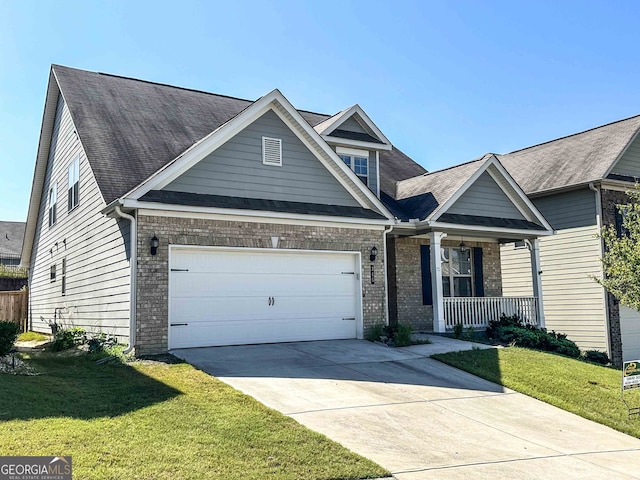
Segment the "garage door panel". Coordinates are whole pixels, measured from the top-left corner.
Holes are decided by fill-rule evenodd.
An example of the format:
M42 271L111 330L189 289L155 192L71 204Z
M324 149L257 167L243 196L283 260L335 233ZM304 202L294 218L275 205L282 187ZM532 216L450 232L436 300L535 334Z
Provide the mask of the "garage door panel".
M620 315L620 328L622 341L623 361L637 360L640 359L640 312L630 308L620 305L619 309Z
M320 253L300 252L222 250L193 248L174 248L171 259L169 316L170 320L169 348L183 348L187 347L351 338L356 336L356 324L360 316L358 309L359 276L355 274L358 263L356 254L324 252Z

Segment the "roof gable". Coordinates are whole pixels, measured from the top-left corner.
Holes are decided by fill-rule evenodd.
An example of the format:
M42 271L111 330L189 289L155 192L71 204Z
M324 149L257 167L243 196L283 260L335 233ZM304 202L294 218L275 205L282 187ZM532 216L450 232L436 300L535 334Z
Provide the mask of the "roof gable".
M604 179L635 137L640 127L640 115L531 147L498 156L504 166L527 194L531 194L585 184Z
M327 142L350 146L371 147L382 150L391 150L391 144L381 131L358 104L346 109L318 124L314 128Z
M0 257L12 256L19 257L22 249L25 227L25 222L18 222L0 221Z

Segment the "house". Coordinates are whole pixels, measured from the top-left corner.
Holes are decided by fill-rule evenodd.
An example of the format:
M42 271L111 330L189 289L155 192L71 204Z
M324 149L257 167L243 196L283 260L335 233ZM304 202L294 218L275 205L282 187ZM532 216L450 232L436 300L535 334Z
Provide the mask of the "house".
M19 268L21 251L24 236L25 222L20 222L0 221L0 291L14 291L19 290L27 284L27 276L24 270Z
M30 320L33 330L47 330L53 321L116 335L129 343L139 356L184 347L363 337L372 325L396 321L443 333L458 323L481 326L501 313L521 313L529 322L544 324L539 290L518 298L503 298L499 243L518 240L528 243L533 286L539 287L538 241L554 232L494 154L450 169L429 173L394 146L360 106L355 105L330 116L296 109L277 89L253 101L54 65L51 69L31 193L22 259L31 274Z
M615 225L618 229L622 218L616 206L629 202L625 192L632 188L640 176L640 115L507 154L499 157L501 162L556 231L557 235L540 239L540 250L542 289L544 293L544 314L547 328L565 333L583 349L594 349L607 352L614 364L621 365L621 361L640 358L640 312L622 306L592 278L603 276L601 260L604 246L597 236L603 225ZM501 255L504 293L510 295L526 295L531 293L532 287L527 270L528 260L527 253L511 244L501 246Z

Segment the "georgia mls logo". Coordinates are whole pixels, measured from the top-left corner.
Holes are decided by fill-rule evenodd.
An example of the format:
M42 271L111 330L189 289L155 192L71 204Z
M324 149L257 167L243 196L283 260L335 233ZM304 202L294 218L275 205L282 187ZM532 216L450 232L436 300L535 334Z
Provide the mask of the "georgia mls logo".
M72 462L70 456L58 457L48 457L0 457L0 480L72 480Z

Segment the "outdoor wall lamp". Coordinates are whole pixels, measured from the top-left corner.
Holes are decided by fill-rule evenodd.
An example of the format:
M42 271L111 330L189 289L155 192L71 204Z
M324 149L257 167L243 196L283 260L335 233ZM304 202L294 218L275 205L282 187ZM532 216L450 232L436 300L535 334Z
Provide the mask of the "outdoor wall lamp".
M464 237L462 237L462 240L460 244L459 245L460 252L466 252L467 247L466 246L464 243Z
M150 252L153 257L157 254L157 250L159 246L159 239L155 235L151 238L150 243Z
M370 251L370 261L372 261L372 262L376 260L377 253L377 249L376 246L373 246Z

